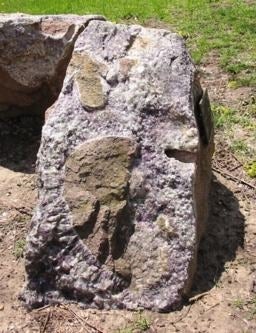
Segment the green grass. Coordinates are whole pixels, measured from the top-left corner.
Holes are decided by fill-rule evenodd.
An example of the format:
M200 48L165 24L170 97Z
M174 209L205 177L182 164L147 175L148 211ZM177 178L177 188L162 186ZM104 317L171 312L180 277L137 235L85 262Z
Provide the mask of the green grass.
M239 297L232 302L233 307L238 311L240 312L240 314L243 318L246 317L249 321L256 318L256 299L255 297L243 298Z
M243 166L248 176L252 178L256 178L256 163L255 159L256 155L256 146L249 144L255 136L254 143L256 139L256 117L254 99L253 100L253 104L249 103L243 112L233 109L223 105L212 105L212 109L214 118L215 128L221 132L225 134L226 139L229 143L230 149L233 154L239 159ZM241 129L243 133L247 133L244 137L240 137L236 134L238 129Z
M64 13L87 14L93 13L94 14L100 14L104 15L111 20L120 20L133 17L136 17L141 20L154 16L158 17L160 19L166 15L165 11L167 10L169 1L165 0L150 0L152 1L144 0L137 1L113 0L108 1L104 0L76 0L72 1L62 0L2 0L1 11L8 12L12 12L19 11L34 14L53 14Z
M18 259L22 257L23 257L24 252L26 244L26 243L25 239L20 239L16 241L13 253L16 259Z
M230 147L231 147L231 151L236 154L236 153L241 154L247 154L249 153L249 149L246 143L243 141L239 139L238 140L234 140L232 143Z
M245 301L243 299L239 298L233 301L233 306L238 309L242 310L245 304Z
M140 332L140 333L148 331L150 328L150 321L144 316L140 313L139 313L136 319L133 323L133 324L128 327L121 328L116 331L116 333L135 333Z
M211 50L215 50L217 52L221 66L227 71L231 73L238 85L256 86L256 21L255 17L256 9L256 4L247 5L245 1L239 0L149 0L75 0L71 1L63 0L0 0L0 12L24 12L34 14L46 14L69 13L86 14L93 13L105 15L109 19L115 21L120 21L129 19L134 20L140 23L144 23L151 18L164 21L186 38L193 57L196 63L200 63Z
M252 132L256 130L256 124L254 112L254 108L248 108L247 111L243 112L230 108L224 105L218 105L212 104L212 108L215 126L218 129L230 129L235 126L233 125L238 125L246 129L247 130Z

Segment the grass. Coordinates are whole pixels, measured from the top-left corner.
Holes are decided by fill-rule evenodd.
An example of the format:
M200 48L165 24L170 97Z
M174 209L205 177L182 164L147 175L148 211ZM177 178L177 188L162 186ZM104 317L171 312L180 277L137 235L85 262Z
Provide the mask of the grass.
M24 252L26 244L26 243L25 239L20 239L16 241L13 253L16 259L18 259L22 257L23 257Z
M135 17L141 20L154 16L161 19L165 16L169 1L165 0L142 0L138 1L114 0L109 1L103 0L76 0L72 1L52 0L2 0L1 11L10 12L20 11L32 14L53 14L64 13L87 14L100 14L104 15L111 20L120 20Z
M118 330L116 333L130 333L145 332L150 329L150 323L148 319L140 313L139 313L136 319L132 325L128 327L126 327L119 329Z
M150 323L148 319L141 314L140 314L137 319L135 323L135 328L141 332L147 331L150 327Z
M256 129L256 122L251 118L254 116L253 112L249 111L247 111L242 113L237 110L231 108L224 105L218 105L212 104L212 108L215 126L216 128L221 129L229 129L235 125L238 124L242 127L250 131L255 131Z
M229 142L230 148L232 152L240 161L243 165L244 169L249 177L256 178L256 163L255 159L256 153L256 148L255 143L253 146L248 144L247 141L252 141L251 138L256 137L256 124L254 106L252 109L250 103L248 103L249 108L248 108L243 112L233 109L223 105L212 105L212 109L214 118L215 128L225 133L226 138ZM237 135L237 131L240 127L246 135L244 139L238 136Z
M245 301L243 299L239 298L233 301L233 306L238 309L242 310L245 304Z
M249 319L251 319L255 317L256 313L256 299L255 297L253 298L248 302L250 314Z
M247 319L250 320L254 319L256 314L256 299L255 297L245 298L244 299L239 297L240 298L235 299L232 304L234 305L232 306L238 310L242 310L243 312L243 317L246 313L247 315Z
M232 152L235 153L243 154L247 154L249 153L249 149L247 145L243 140L237 139L232 142L230 147Z

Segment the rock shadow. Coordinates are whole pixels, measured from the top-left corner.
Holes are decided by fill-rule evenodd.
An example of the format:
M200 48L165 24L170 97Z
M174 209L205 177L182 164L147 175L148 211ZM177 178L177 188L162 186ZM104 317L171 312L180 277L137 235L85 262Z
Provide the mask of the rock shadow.
M237 199L231 191L214 177L212 181L209 199L209 215L206 227L206 231L200 243L199 247L197 268L192 289L193 296L207 291L214 287L220 278L225 269L225 263L234 260L239 247L243 248L244 244L244 227L245 219L239 209L239 204Z
M33 115L24 115L15 117L0 119L0 166L7 168L16 172L26 173L30 174L35 172L35 165L41 138L41 132L44 121L43 116Z

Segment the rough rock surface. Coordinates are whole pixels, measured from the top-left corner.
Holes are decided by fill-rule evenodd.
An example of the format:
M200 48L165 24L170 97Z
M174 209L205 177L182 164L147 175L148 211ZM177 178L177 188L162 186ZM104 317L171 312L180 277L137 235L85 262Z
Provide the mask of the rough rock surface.
M75 42L79 34L92 19L104 19L99 16L95 16L91 15L87 16L65 15L47 16L36 16L20 14L0 14L0 21L0 116L8 116L19 113L27 113L32 110L27 107L33 107L33 113L37 107L41 111L48 106L57 98L62 86L65 75L66 69L70 60ZM14 106L22 108L18 110Z
M39 192L38 205L31 224L26 255L27 285L23 295L27 304L32 307L66 299L76 300L87 306L101 308L152 309L158 311L168 311L180 305L183 297L189 290L195 269L197 248L207 214L207 198L211 173L210 164L213 147L211 115L207 93L203 93L196 76L196 72L181 38L175 34L164 30L147 29L139 26L115 25L108 22L92 21L78 37L60 96L47 113L47 119L43 129L41 145L38 156Z

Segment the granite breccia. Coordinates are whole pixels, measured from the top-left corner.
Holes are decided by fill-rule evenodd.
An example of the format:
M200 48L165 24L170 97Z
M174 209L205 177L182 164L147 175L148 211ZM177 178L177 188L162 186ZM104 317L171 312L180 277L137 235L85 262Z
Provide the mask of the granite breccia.
M88 307L105 308L150 309L156 311L169 311L179 306L191 285L196 264L197 248L207 215L207 199L211 174L210 162L213 148L213 137L210 110L207 94L203 92L198 81L195 68L186 50L183 40L176 34L163 30L116 24L94 20L78 36L62 90L57 100L47 111L37 163L39 190L38 203L29 232L26 259L27 285L23 295L26 302L30 307L40 306L46 303L75 300Z

